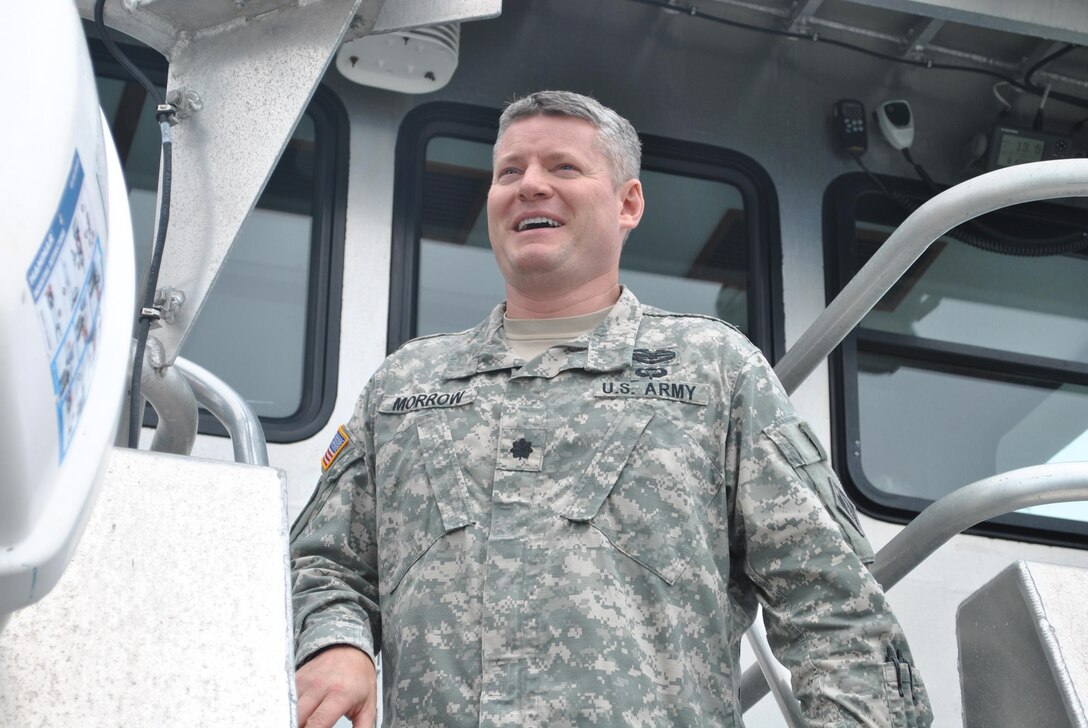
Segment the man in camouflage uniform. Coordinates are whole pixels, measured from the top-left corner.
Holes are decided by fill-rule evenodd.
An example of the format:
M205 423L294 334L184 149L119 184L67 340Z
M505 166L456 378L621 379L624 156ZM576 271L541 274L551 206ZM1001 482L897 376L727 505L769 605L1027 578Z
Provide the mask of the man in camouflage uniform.
M793 675L794 688L811 726L925 726L931 722L928 701L899 626L865 565L873 554L813 432L796 414L761 353L730 325L705 316L672 314L641 305L618 281L619 251L643 210L637 136L628 122L590 98L562 92L540 92L510 104L501 121L487 215L492 245L507 285L508 300L472 331L413 340L384 361L329 449L315 495L294 526L292 545L300 723L308 728L326 728L346 714L357 728L372 723L376 698L373 660L380 649L383 661L385 726L742 726L737 697L741 637L762 603L771 645Z

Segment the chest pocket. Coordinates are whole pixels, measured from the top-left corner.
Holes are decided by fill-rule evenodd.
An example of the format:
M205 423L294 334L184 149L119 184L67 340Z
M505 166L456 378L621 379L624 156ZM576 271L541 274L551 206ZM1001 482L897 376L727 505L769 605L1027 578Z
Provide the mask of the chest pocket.
M705 541L703 515L723 482L723 476L702 448L676 425L649 405L634 403L628 407L602 439L602 445L576 483L571 501L561 514L573 522L587 523L601 532L616 549L672 584L684 570L698 542Z
M379 567L379 584L381 595L393 593L411 567L444 535L473 523L469 507L464 476L457 460L449 427L441 409L411 415L377 451L375 462L379 486L377 507L379 550L382 557Z

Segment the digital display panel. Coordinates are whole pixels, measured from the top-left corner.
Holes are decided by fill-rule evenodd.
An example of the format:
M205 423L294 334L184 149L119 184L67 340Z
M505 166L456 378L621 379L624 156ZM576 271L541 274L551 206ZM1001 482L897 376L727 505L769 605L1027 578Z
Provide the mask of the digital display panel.
M997 167L1005 167L1024 163L1042 161L1045 145L1045 140L1031 138L1010 134L1002 134L1001 141L996 161Z

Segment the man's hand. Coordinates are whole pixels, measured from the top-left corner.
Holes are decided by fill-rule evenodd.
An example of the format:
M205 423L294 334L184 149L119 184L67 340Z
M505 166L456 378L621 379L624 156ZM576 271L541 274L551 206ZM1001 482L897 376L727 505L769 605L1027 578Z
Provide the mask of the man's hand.
M373 728L376 718L376 671L372 661L368 655L355 647L341 645L325 648L296 672L296 685L298 694L297 713L300 728L331 728L343 715L350 719L354 728Z

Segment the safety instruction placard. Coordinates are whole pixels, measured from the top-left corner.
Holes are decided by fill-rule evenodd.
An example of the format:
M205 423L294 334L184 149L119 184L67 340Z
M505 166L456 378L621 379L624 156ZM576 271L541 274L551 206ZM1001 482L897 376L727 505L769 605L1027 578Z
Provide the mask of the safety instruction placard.
M59 439L59 457L62 462L69 447L89 392L94 366L104 281L103 244L98 228L102 209L93 185L85 185L85 173L77 150L74 157L61 199L49 229L26 274L48 353L56 405Z

